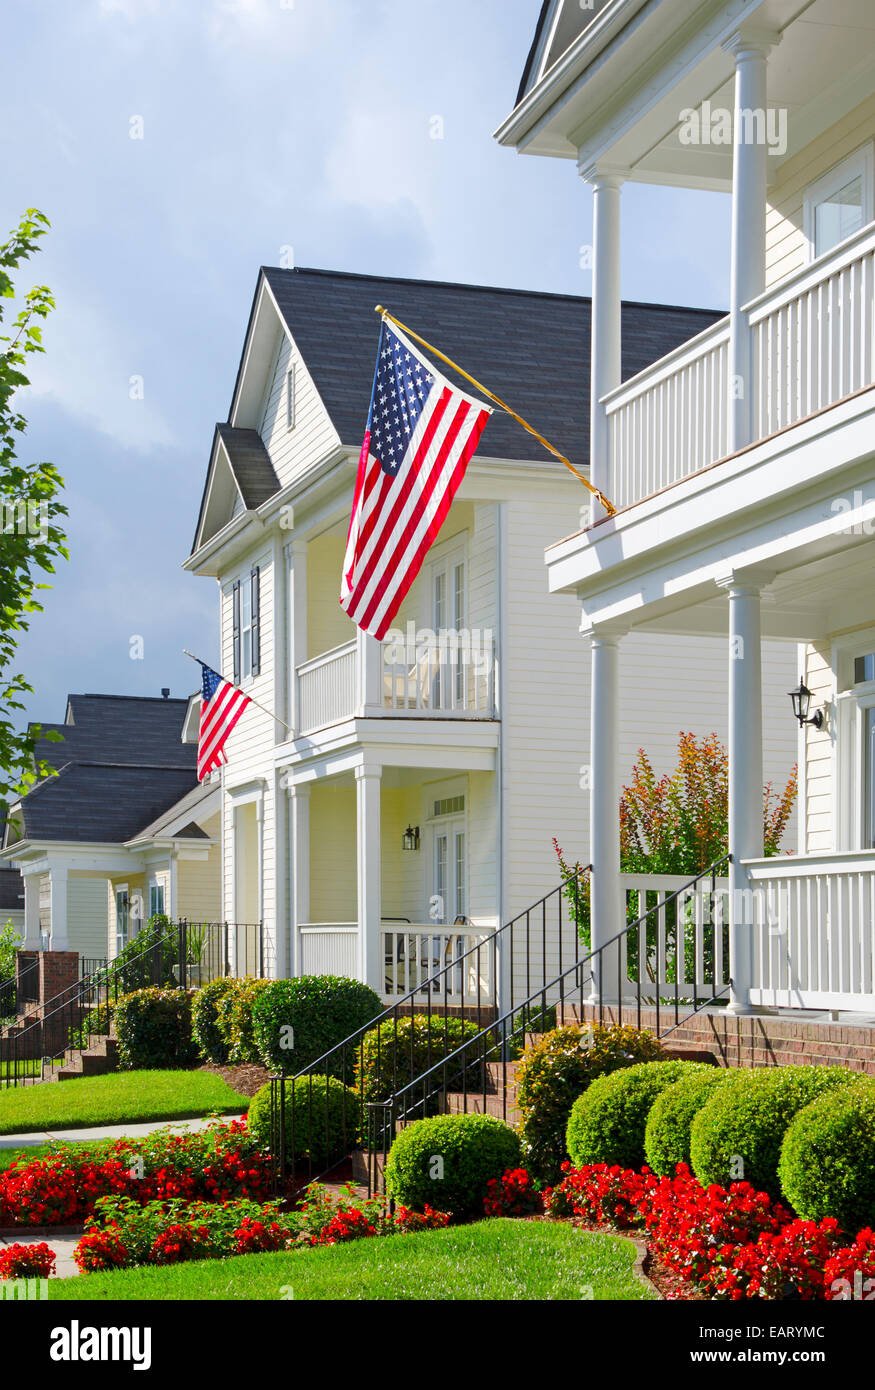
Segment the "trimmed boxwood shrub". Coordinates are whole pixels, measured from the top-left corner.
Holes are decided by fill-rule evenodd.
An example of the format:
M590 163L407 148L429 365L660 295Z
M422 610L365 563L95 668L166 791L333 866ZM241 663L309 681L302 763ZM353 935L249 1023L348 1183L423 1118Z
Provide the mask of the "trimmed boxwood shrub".
M181 1069L190 1066L196 1059L196 1049L192 1038L191 1015L192 996L186 990L149 987L124 996L115 1002L114 1021L119 1047L119 1063L122 1070Z
M567 1156L566 1132L572 1105L595 1078L634 1064L656 1060L663 1055L664 1048L654 1035L628 1026L572 1025L554 1029L525 1050L517 1071L517 1103L522 1117L520 1127L527 1166L539 1177L552 1183L558 1179L560 1167Z
M226 976L207 983L197 992L192 1005L192 1031L194 1040L203 1059L223 1066L228 1061L229 1045L219 1028L218 1015L219 1002L234 988L236 981Z
M696 1176L703 1185L717 1184L725 1186L742 1179L775 1198L779 1196L778 1164L782 1142L789 1125L798 1112L825 1092L850 1083L854 1074L837 1067L799 1066L780 1067L733 1071L694 1118L691 1135L691 1163Z
M656 1174L674 1177L678 1163L690 1164L691 1125L699 1111L731 1073L725 1069L707 1065L701 1070L684 1075L658 1095L649 1112L645 1132L645 1150L647 1163Z
M285 1122L287 1159L291 1163L293 1154L296 1163L308 1159L315 1165L322 1167L343 1157L357 1146L360 1130L360 1110L357 1093L335 1078L316 1075L287 1080L285 1099ZM264 1149L270 1142L271 1084L267 1083L252 1098L248 1112L248 1126L251 1134Z
M440 1115L416 1121L403 1130L394 1141L387 1162L385 1178L387 1194L405 1206L421 1212L427 1205L461 1216L482 1213L489 1180L500 1178L508 1169L521 1166L521 1145L518 1135L500 1119L484 1114Z
M569 1154L574 1167L602 1163L637 1169L645 1164L645 1129L650 1110L658 1095L682 1077L706 1069L706 1064L666 1060L632 1066L597 1079L573 1105L568 1123L566 1139Z
M355 1086L360 1087L365 1103L388 1099L397 1090L454 1051L480 1031L475 1022L453 1017L427 1019L427 1015L414 1015L396 1020L390 1019L367 1033L355 1057ZM478 1054L447 1067L447 1091L463 1090L462 1066L467 1059L467 1090L472 1091L482 1087L481 1064L482 1052L479 1046L468 1051ZM408 1104L417 1106L418 1114L422 1116L422 1090L413 1090L407 1097ZM429 1110L438 1110L440 1097L425 1102ZM438 1075L431 1084L442 1085L444 1076Z
M847 1232L855 1233L862 1228L875 1226L875 1080L866 1077L856 1080L838 1093L828 1092L800 1110L790 1124L784 1137L778 1168L781 1190L801 1218L817 1221L825 1217L834 1217Z
M316 1061L325 1053L365 1026L385 1010L380 998L369 986L351 978L322 975L279 980L271 983L254 999L252 1013L254 1042L261 1062L273 1071L299 1073ZM349 1047L344 1058L339 1053L329 1065L329 1073L349 1083L353 1077L354 1052Z
M232 1064L258 1064L261 1060L255 1040L253 1028L253 1008L256 998L270 987L271 982L250 977L232 980L230 989L220 995L216 1003L216 1027L227 1048L227 1061Z

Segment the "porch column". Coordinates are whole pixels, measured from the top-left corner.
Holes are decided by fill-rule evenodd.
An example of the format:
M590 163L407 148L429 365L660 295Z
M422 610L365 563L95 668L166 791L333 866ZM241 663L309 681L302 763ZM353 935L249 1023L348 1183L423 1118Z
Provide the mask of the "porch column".
M288 635L289 657L288 684L288 721L297 735L301 727L299 697L296 669L308 659L307 606L307 556L308 546L306 540L296 539L287 547L288 615L289 630Z
M50 895L51 929L50 950L55 951L69 951L67 923L68 873L67 867L52 867L50 871Z
M358 628L356 632L357 651L358 691L357 704L362 713L366 707L377 708L382 707L382 669L383 653L382 642Z
M768 146L767 141L767 56L780 37L771 31L741 29L725 45L735 61L732 211L731 216L730 337L729 349L729 451L741 449L752 441L753 380L750 332L741 308L765 288L765 244Z
M590 481L611 500L610 440L607 415L600 401L603 396L621 384L620 207L622 177L593 168L583 176L593 186L593 247L591 337L590 469ZM603 510L594 501L595 515L600 516Z
M381 927L381 769L379 765L367 764L356 769L357 851L357 899L359 978L382 996L383 990L383 973Z
M290 975L299 977L302 973L302 946L299 928L310 920L310 785L304 784L287 786L288 802L289 864L290 876L289 898L290 906Z
M24 890L24 928L25 938L22 949L31 950L38 950L40 945L40 876L37 872L23 876Z
M732 857L729 872L729 963L731 983L729 1013L750 1014L750 991L752 984L754 911L752 893L742 861L763 855L763 778L761 629L760 594L764 580L743 579L733 576L721 581L729 596L729 792L728 825L729 851Z
M620 870L618 715L619 681L619 635L591 631L592 667L590 802L590 856L592 864L591 913L591 947L595 950L622 930L625 920L621 897ZM600 984L604 998L611 998L617 982L615 953L611 951L593 964L592 1001L598 1001Z

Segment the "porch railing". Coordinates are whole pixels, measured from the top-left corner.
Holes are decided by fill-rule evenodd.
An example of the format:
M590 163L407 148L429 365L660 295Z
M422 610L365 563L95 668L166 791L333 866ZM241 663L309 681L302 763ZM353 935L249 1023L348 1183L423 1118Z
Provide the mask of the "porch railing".
M305 733L352 717L356 709L358 680L357 643L353 641L327 652L297 667L300 733Z
M357 973L357 960L359 929L356 922L339 923L312 923L302 924L298 927L300 975L317 975L328 974L355 977Z
M752 341L751 439L756 442L875 382L875 224L870 224L853 237L750 302L744 310ZM633 377L605 397L610 433L611 497L617 507L627 506L699 471L729 454L730 390L728 355L729 321L727 317Z
M875 1010L875 862L872 851L854 853L766 859L746 862L753 907L752 977L751 1004L764 1006L868 1012Z
M384 970L384 999L390 1002L413 993L420 1001L436 988L433 982L442 968L446 967L446 996L452 1005L473 1005L480 999L493 1006L498 1001L492 953L477 950L477 946L485 946L495 932L476 930L469 925L454 927L409 924L393 928L383 927L382 936Z

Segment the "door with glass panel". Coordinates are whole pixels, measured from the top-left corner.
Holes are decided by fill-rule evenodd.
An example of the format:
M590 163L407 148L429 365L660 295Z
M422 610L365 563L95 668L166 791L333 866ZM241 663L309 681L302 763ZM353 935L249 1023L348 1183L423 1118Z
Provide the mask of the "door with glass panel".
M432 938L432 950L431 975L460 958L464 951L467 921L467 839L464 818L439 823L434 829L433 864L433 919L449 927L460 926L460 931L448 931ZM460 965L439 983L441 992L446 988L450 995L460 995L462 988L462 966Z
M461 557L440 562L432 571L432 592L433 626L438 645L433 654L432 689L432 704L434 708L447 710L465 708L467 668L461 657L459 635L466 628L466 566Z

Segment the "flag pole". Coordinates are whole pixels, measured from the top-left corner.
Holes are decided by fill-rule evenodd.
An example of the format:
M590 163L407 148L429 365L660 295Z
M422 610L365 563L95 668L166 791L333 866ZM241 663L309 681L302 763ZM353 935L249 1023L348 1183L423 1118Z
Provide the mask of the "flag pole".
M246 693L245 691L241 691L250 702L265 713L272 719L281 724L294 738L295 734L293 727L265 706ZM198 664L202 666L206 666L212 670L208 663L202 661L189 651L183 648L183 654L189 657ZM241 689L237 686L234 686L235 689ZM233 681L228 683L233 685Z
M604 508L608 516L615 515L616 509L606 496L597 488L560 452L533 427L513 410L502 400L456 363L395 317L381 305L376 305L374 311L384 319L388 319L408 335L462 376L508 414L540 443L550 453L567 467L577 478L598 500Z

